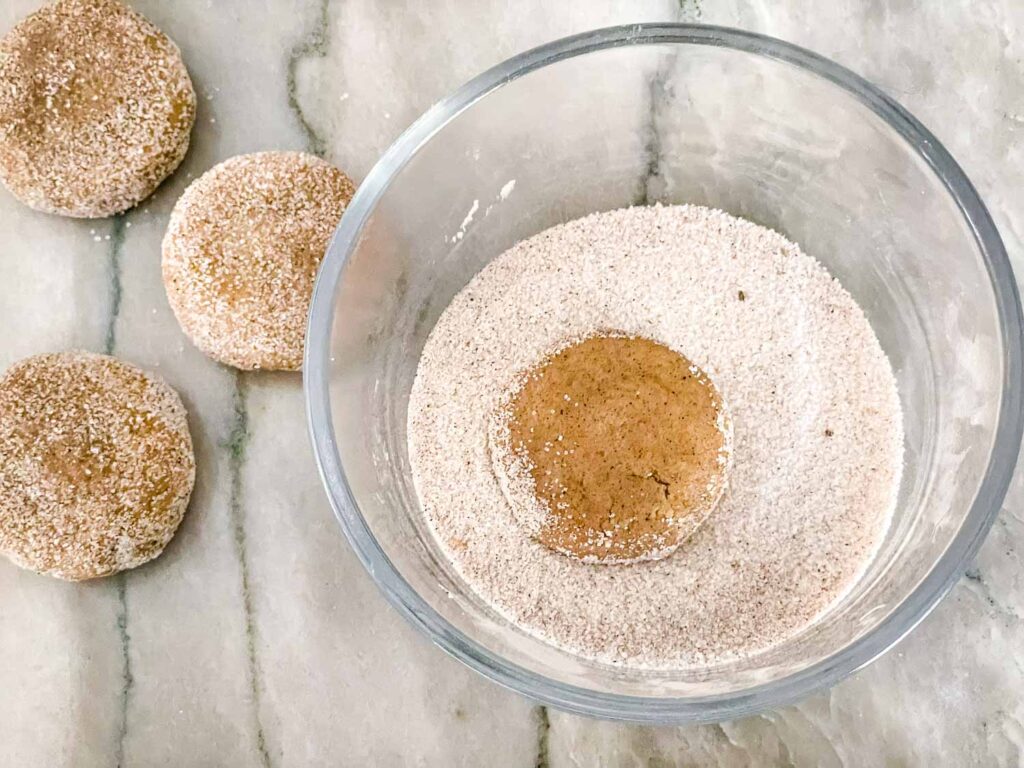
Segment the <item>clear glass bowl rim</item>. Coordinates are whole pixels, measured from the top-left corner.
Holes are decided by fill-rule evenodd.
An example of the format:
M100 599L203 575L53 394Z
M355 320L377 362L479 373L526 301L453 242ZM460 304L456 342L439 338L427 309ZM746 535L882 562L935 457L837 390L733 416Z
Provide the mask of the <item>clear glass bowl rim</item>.
M942 144L905 109L863 78L820 55L777 39L731 28L704 25L656 23L611 27L567 37L519 54L490 69L430 108L391 145L360 185L333 238L317 278L310 311L303 373L308 425L320 474L337 520L364 567L399 613L443 650L491 680L546 705L587 716L644 723L712 722L730 719L785 705L836 683L877 658L907 635L950 590L970 563L999 512L1015 467L1024 427L1022 388L1022 317L1018 289L1005 248L988 211L966 175ZM331 331L335 315L334 297L346 262L376 204L393 179L431 137L470 106L507 83L552 63L608 48L655 44L678 44L722 47L789 63L826 80L849 93L880 117L926 162L954 199L982 254L994 292L1003 347L1003 379L999 414L989 465L966 518L947 550L917 588L869 633L825 659L784 678L734 693L688 698L626 696L570 685L533 672L495 655L450 624L410 587L378 544L361 513L341 465L331 415L329 388Z

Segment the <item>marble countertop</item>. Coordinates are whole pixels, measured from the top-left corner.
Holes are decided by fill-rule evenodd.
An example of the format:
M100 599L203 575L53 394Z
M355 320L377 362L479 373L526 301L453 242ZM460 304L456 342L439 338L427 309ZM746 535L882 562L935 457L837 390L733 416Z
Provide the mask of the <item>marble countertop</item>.
M182 48L201 102L191 149L181 169L140 207L114 220L76 221L32 213L0 189L0 368L28 354L65 348L107 351L161 373L181 392L190 410L200 470L191 508L176 538L159 560L123 576L74 586L0 564L0 765L13 767L422 765L427 766L1018 766L1024 759L1024 487L1020 474L976 563L946 601L901 645L850 680L792 707L735 722L693 727L643 728L592 721L546 710L477 676L437 650L393 613L349 550L320 487L306 433L299 375L235 373L204 358L181 334L171 314L160 281L159 246L172 204L191 179L232 154L263 149L304 149L320 152L360 180L388 144L427 106L481 70L527 47L588 28L635 21L682 20L732 25L777 36L830 56L880 85L930 127L960 161L990 207L1019 274L1024 274L1024 62L1024 4L1011 0L928 2L924 0L790 0L484 1L328 0L134 0L131 4L166 31ZM37 0L5 0L0 6L0 34L41 3Z

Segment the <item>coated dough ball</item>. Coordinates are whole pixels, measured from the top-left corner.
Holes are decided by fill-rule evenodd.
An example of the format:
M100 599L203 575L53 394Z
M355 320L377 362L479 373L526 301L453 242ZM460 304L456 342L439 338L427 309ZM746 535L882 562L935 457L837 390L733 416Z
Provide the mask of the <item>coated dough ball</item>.
M194 484L195 462L185 410L178 395L161 380L111 357L82 352L70 352L32 356L12 366L0 380L0 551L21 567L69 580L82 580L106 575L137 566L159 555L181 522Z
M185 333L208 356L241 369L299 370L302 362L306 323L315 277L331 237L354 192L354 185L342 171L312 155L294 152L266 152L233 157L210 170L190 185L174 208L163 243L163 279L171 307Z
M75 217L104 217L128 209L147 197L179 165L187 150L196 109L195 92L177 46L158 29L134 11L114 0L59 0L22 20L0 42L0 178L15 197L36 210Z

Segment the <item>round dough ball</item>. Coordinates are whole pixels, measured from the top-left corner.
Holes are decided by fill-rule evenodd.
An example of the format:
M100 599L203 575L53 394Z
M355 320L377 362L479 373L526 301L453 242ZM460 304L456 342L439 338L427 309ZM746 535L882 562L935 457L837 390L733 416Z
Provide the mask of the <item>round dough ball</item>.
M111 357L82 352L35 355L12 366L0 380L0 551L21 567L69 580L84 580L135 567L159 555L173 535L183 516L194 484L195 462L185 409L178 395L163 381Z
M315 277L331 237L354 192L354 185L342 171L312 155L295 152L265 152L233 157L210 170L190 185L174 208L163 243L163 278L169 302L183 330L205 354L240 369L299 370L302 362L306 323Z
M0 178L15 197L36 210L75 217L104 217L128 209L146 197L180 164L187 150L196 109L196 96L177 46L158 29L134 11L114 0L59 0L20 21L0 43Z

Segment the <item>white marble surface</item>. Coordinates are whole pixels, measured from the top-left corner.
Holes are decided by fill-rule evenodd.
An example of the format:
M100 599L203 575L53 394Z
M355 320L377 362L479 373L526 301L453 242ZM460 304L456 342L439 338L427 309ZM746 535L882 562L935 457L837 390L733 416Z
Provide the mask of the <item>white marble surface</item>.
M234 373L205 359L180 335L159 280L159 244L171 205L191 178L232 153L271 148L318 150L360 179L391 140L428 105L482 69L526 47L587 28L643 20L699 20L761 31L815 49L873 80L906 105L946 143L983 193L1021 275L1024 231L1024 5L1017 0L789 0L569 1L429 0L137 0L132 4L179 42L201 98L193 145L182 168L154 197L121 219L83 223L31 213L0 190L0 368L31 352L73 347L106 350L160 372L181 391L190 409L200 468L194 503L178 535L162 558L123 577L82 585L62 584L0 563L0 766L318 766L322 765L527 766L1018 766L1024 759L1024 482L1018 479L976 565L943 605L893 652L843 684L792 707L741 721L701 727L643 728L594 722L542 709L466 671L412 631L388 608L338 532L314 469L305 430L299 376ZM39 4L38 0L0 2L0 33Z

